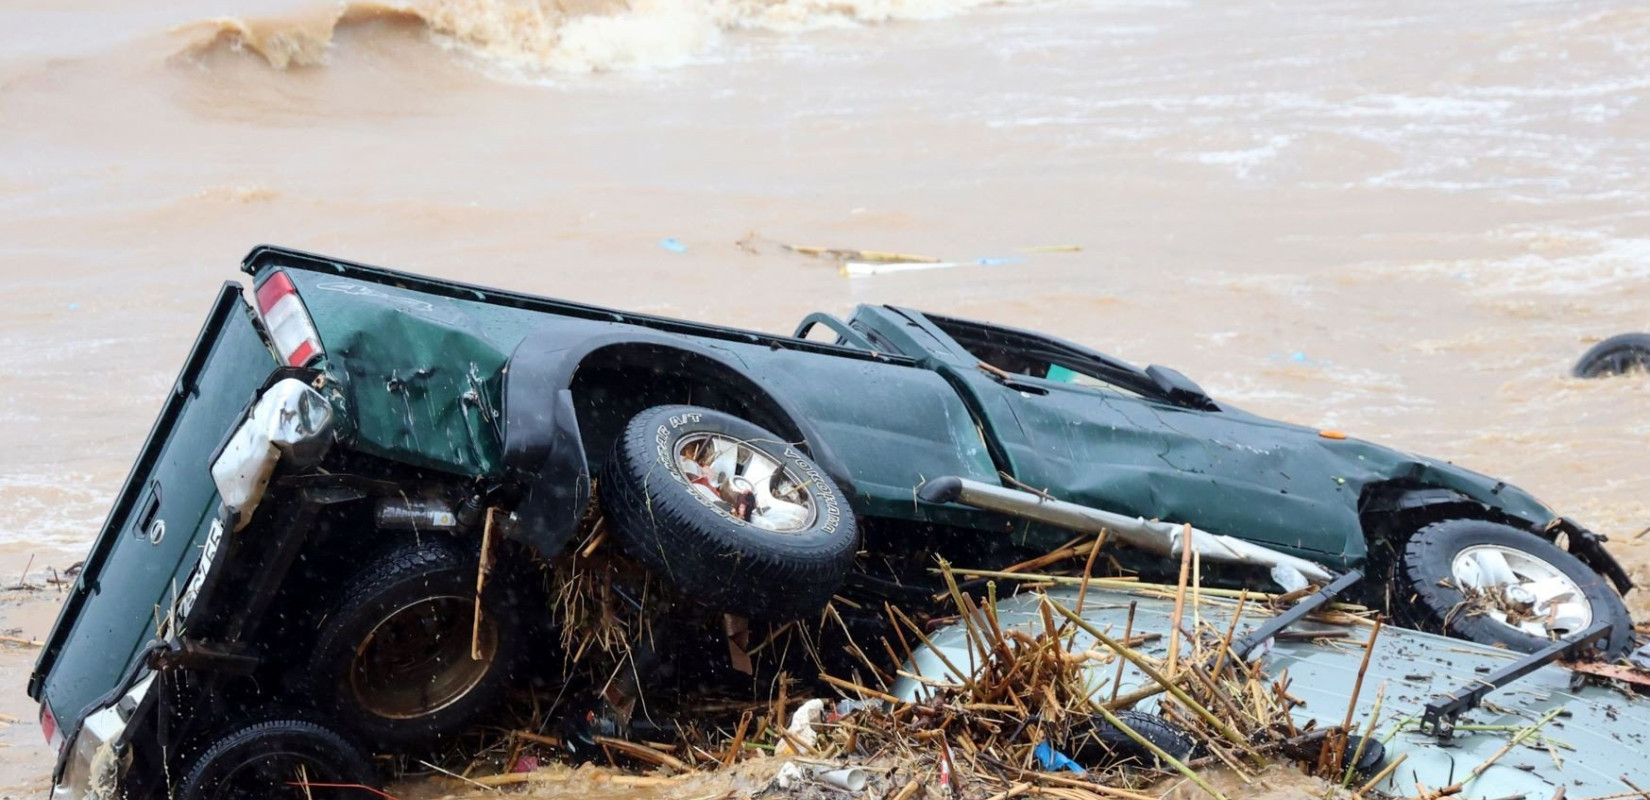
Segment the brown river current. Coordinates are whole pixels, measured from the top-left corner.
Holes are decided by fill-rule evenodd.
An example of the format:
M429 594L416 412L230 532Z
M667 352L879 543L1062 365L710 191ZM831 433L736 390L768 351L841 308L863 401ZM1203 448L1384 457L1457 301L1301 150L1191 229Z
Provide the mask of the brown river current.
M1566 371L1591 342L1650 323L1650 8L1626 2L1291 0L1263 3L929 0L455 0L343 7L286 0L10 0L0 7L0 570L5 582L77 561L103 517L217 288L252 244L271 242L477 283L743 327L786 332L807 312L886 302L1042 329L1140 363L1172 364L1233 405L1449 459L1520 485L1610 538L1641 582L1650 580L1650 417L1650 378L1574 381ZM0 783L38 791L49 763L21 686L34 651L4 653L2 711L21 719L0 732ZM845 278L833 264L786 252L781 244L908 251L963 266ZM54 598L13 591L4 624L38 638L49 624Z

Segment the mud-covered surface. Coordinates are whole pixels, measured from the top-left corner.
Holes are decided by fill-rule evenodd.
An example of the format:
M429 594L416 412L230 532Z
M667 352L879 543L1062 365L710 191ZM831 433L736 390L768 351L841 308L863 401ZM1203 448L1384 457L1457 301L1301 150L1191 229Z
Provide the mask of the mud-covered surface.
M1173 364L1226 403L1450 460L1513 482L1603 534L1640 580L1650 580L1649 379L1582 381L1566 377L1573 360L1603 336L1650 328L1650 160L1645 157L1650 14L1631 3L1365 2L1224 8L1078 0L1001 6L960 0L848 3L659 3L610 23L602 0L568 5L597 15L574 26L523 1L429 2L412 15L289 0L148 4L19 0L0 10L0 471L0 583L79 560L136 453L214 292L250 244L270 241L446 277L668 315L787 333L807 312L882 301L1043 330L1138 362ZM35 650L7 643L0 659L0 781L14 796L42 791L50 762L22 687ZM961 266L845 277L834 262L785 250L779 243L916 252ZM51 590L5 593L2 626L43 637L59 597ZM1638 591L1628 601L1641 618L1650 606Z

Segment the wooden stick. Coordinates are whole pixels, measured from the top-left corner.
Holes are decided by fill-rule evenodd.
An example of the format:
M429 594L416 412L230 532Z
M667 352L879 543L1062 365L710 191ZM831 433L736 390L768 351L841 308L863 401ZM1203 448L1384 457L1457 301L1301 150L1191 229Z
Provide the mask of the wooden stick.
M524 730L517 730L512 732L515 737L539 744L552 747L560 747L562 744L562 740L556 737L548 736Z
M1351 762L1344 766L1344 773L1339 785L1343 788L1349 786L1354 776L1354 771L1358 763L1364 754L1367 744L1372 738L1381 713L1384 701L1384 695L1387 684L1383 681L1379 687L1369 720L1358 746L1353 753Z
M747 730L753 716L751 710L746 710L742 715L734 737L720 761L721 768L728 768L736 761L743 745Z
M1638 786L1625 775L1619 776L1617 778L1632 789L1638 792L1640 796L1650 800L1650 792Z
M590 539L589 542L579 554L580 558L588 558L595 553L598 548L605 542L608 533L604 526L600 531L599 529ZM602 522L597 522L599 527Z
M598 735L592 737L596 743L620 752L633 758L669 768L684 773L694 771L690 766L675 757L651 747L618 738Z
M867 687L857 683L835 677L827 674L822 673L818 676L828 683L839 688L857 693L864 697L871 697L897 705L903 705L904 701L890 694Z
M1325 737L1318 763L1321 775L1333 775L1341 769L1347 733L1351 728L1355 709L1372 655L1374 646L1382 627L1382 619L1377 617L1368 639L1345 714L1343 724L1337 732L1332 732Z
M465 776L448 770L424 760L420 760L418 763L424 766L451 778L483 788L495 793L499 791L498 789ZM306 796L309 794L308 789L308 784L305 784Z
M889 800L909 800L921 787L921 781L917 778L911 778L900 791L892 796Z
M1127 660L1120 658L1117 671L1115 675L1108 703L1116 703L1120 683ZM1130 641L1137 608L1137 602L1130 601L1124 634L1124 642Z
M1158 800L1145 794L1083 781L1051 773L1035 773L1019 769L1018 774L1023 778L1043 783L1050 783L1075 788L1079 788L1106 796L1121 798L1125 800Z
M1218 678L1224 668L1226 657L1230 651L1236 628L1239 624L1247 599L1247 591L1238 598L1237 606L1233 613L1231 622L1216 656L1216 662L1210 674Z
M1390 762L1373 777L1362 785L1353 795L1357 796L1364 795L1373 789L1392 775L1403 762L1407 759L1408 753L1400 753L1398 757Z
M1093 568L1097 555L1107 539L1107 532L1103 530L1096 538L1086 561L1083 573L1084 580L1081 586L1075 609L1079 615L1083 612Z
M1172 675L1176 670L1178 661L1179 635L1183 614L1186 589L1190 574L1192 546L1190 525L1186 524L1182 529L1181 544L1182 549L1180 569L1169 635L1167 672Z
M898 607L888 606L908 628L955 676L959 678L965 688L971 693L976 692L977 688L971 676L965 673L959 668L923 633L918 625L907 616Z
M496 509L490 506L486 513L477 572L474 605L471 651L471 660L482 661L485 655L481 652L481 629L483 616L482 597L486 580L492 564L491 547Z

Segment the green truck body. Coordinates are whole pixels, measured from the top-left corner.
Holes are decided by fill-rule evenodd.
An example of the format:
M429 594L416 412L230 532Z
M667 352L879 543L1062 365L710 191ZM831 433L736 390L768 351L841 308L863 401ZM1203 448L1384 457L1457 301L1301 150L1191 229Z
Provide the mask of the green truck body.
M277 376L297 370L332 405L334 447L465 484L517 487L512 534L548 557L563 548L589 505L593 477L626 418L649 405L689 401L735 411L793 440L842 486L859 518L890 524L915 523L995 537L1019 536L1030 550L1056 544L1070 534L1024 526L969 507L922 502L916 489L940 475L1023 484L1075 503L1148 518L1190 523L1340 569L1363 566L1370 557L1367 518L1371 511L1429 504L1470 505L1538 533L1555 520L1552 512L1525 492L1469 470L1362 441L1257 417L1217 402L1172 370L1139 368L1051 337L883 306L860 306L847 321L810 317L836 331L836 344L673 320L444 281L279 248L259 247L242 264L257 286L279 273L290 280L314 324L322 356L283 366L262 324L231 284L223 291L42 652L28 689L69 745L90 716L118 701L153 656L192 622L184 593L205 583L219 549L244 546L208 469L257 396Z

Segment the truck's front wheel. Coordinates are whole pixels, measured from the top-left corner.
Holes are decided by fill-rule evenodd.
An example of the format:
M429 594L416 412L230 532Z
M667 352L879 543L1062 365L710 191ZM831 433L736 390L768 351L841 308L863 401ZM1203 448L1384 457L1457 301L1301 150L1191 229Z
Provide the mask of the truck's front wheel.
M598 489L613 531L628 554L687 594L722 612L787 619L816 612L828 602L852 565L858 540L855 519L838 486L790 442L749 422L723 413L694 406L661 406L641 412L628 424L607 462Z
M1455 519L1437 522L1420 529L1408 541L1402 553L1398 585L1402 597L1397 610L1408 615L1414 626L1521 652L1533 652L1564 638L1578 635L1597 622L1609 622L1613 629L1604 649L1611 654L1622 652L1633 640L1633 623L1622 599L1604 579L1568 552L1530 532L1483 520Z
M522 648L517 608L509 600L509 587L492 580L482 597L480 625L474 620L478 554L466 552L460 544L428 539L395 550L366 567L353 578L343 600L330 610L321 625L307 671L308 684L321 708L374 744L396 750L422 746L460 730L493 707L504 693Z

